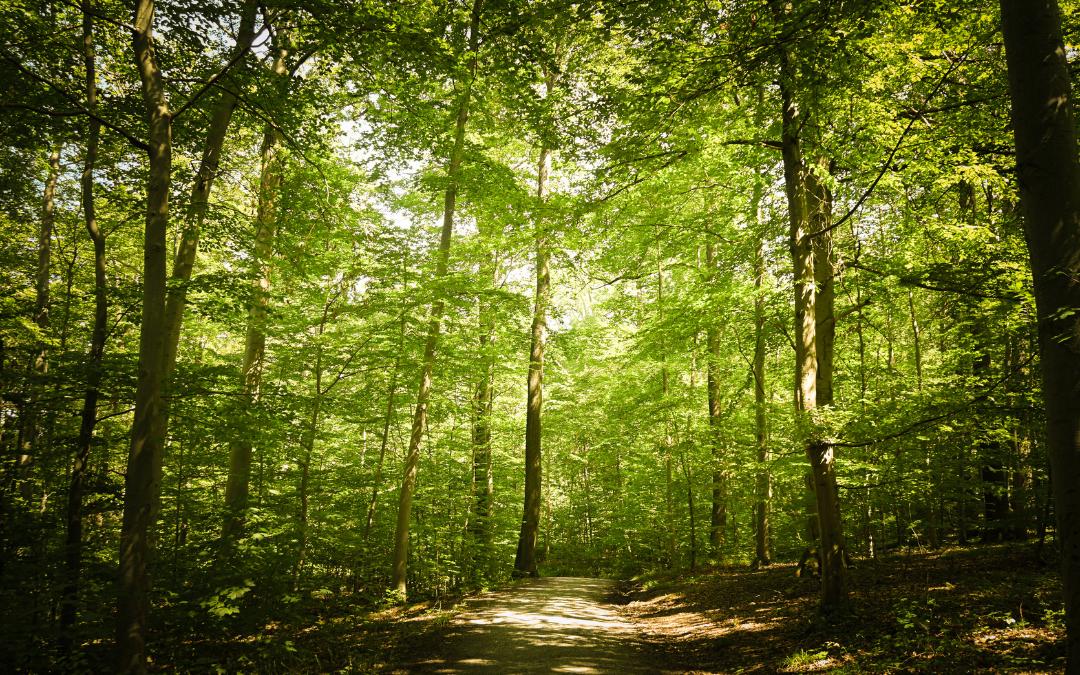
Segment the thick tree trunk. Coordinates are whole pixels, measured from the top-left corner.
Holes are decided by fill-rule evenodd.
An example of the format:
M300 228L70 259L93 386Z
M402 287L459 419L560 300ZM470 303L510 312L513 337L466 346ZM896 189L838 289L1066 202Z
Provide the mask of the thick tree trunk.
M251 415L258 402L265 355L266 325L271 279L271 261L277 228L277 198L282 179L282 159L279 155L280 134L274 127L266 125L261 151L260 182L252 262L255 273L249 304L244 356L241 374L241 399ZM241 535L248 505L253 443L249 437L245 436L233 440L230 444L228 475L225 493L225 511L221 543L226 556L231 555L236 539ZM290 52L287 35L283 30L275 33L275 58L271 69L283 99L288 87L288 70L286 62Z
M1049 452L1058 529L1062 553L1068 653L1067 672L1080 672L1080 320L1074 310L1080 306L1080 187L1080 163L1073 115L1068 66L1061 31L1061 17L1056 0L1001 0L1002 16L1017 154L1018 178L1035 291Z
M432 303L430 324L425 347L409 445L404 468L395 535L395 548L392 565L391 587L404 601L407 591L407 567L409 544L409 524L422 438L427 423L427 408L436 353L440 334L444 304L440 299ZM483 0L474 0L471 15L469 42L469 71L457 106L453 145L447 172L448 182L445 194L443 220L436 262L435 279L440 280L447 275L459 179L464 152L464 139L470 104L472 84L475 77L481 12Z
M67 654L74 648L82 565L83 521L82 517L83 495L96 421L108 316L105 237L97 223L93 190L95 168L100 136L100 124L91 118L87 123L88 127L81 186L85 227L94 247L95 282L94 287L95 308L88 364L88 372L81 413L81 419L68 494L66 521L65 564L67 576L63 592L60 621L60 641L62 650ZM87 109L94 113L97 109L96 61L90 0L82 0L83 24L83 50L84 54Z
M781 93L782 97L782 152L790 221L790 247L793 263L795 302L795 336L797 417L807 456L810 463L819 523L822 588L821 611L830 614L846 610L848 597L840 516L837 498L833 447L822 438L814 414L817 403L817 320L814 267L814 255L807 192L807 169L802 158L799 135L801 123L800 112L792 94L793 72L787 53L782 51Z
M154 505L160 492L160 470L162 451L160 428L163 422L162 389L164 370L166 267L166 243L171 175L171 114L165 94L162 75L155 57L152 31L154 0L137 0L134 23L133 50L141 82L148 123L149 169L144 247L143 291L137 388L125 483L125 496L120 541L117 617L118 671L128 673L143 673L147 668L145 646L150 584L147 572L149 550L148 539Z
M542 479L542 391L544 356L546 341L546 317L550 294L549 249L542 216L538 216L536 224L535 300L531 331L531 344L527 386L527 401L525 447L525 494L523 516L514 568L514 576L538 576L536 554L540 520ZM537 178L537 205L541 211L547 199L552 150L544 144L540 151Z

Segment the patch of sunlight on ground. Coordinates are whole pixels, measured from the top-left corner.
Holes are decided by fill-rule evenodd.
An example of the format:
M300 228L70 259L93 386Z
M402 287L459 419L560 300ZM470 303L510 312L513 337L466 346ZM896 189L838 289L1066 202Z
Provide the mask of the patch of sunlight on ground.
M502 611L489 618L485 617L470 619L469 623L480 625L485 625L505 623L514 623L529 626L556 625L583 629L594 628L605 629L610 627L611 621L602 621L551 614L523 613L511 611Z

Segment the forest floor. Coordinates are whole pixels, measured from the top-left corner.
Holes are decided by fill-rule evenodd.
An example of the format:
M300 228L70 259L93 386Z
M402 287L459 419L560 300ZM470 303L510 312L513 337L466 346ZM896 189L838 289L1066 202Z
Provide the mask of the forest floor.
M345 595L328 597L246 630L208 630L208 626L183 626L158 637L154 670L188 672L328 673L491 672L575 672L738 673L815 672L1040 673L1064 671L1062 594L1056 564L1042 561L1032 546L1014 544L895 553L875 560L857 560L850 571L854 616L829 626L816 618L818 583L814 578L796 578L793 564L778 564L756 571L732 567L707 567L694 574L654 575L627 582L551 577L514 583L501 590L481 595L372 610Z
M482 595L467 601L446 628L416 644L416 656L413 661L394 670L399 672L454 673L521 673L538 672L609 673L654 673L661 669L651 661L653 653L642 639L638 627L620 615L612 601L616 598L616 582L605 579L564 577L548 577L526 580L502 591Z
M819 582L812 578L797 579L794 565L774 565L760 571L714 567L689 576L647 578L624 586L623 615L640 627L657 654L666 654L669 663L695 664L687 672L710 673L837 672L911 672L956 673L983 672L1040 673L1064 671L1062 595L1056 567L1041 560L1031 546L1001 545L892 554L875 560L857 561L850 571L854 613L850 619L829 626L821 622L815 612Z

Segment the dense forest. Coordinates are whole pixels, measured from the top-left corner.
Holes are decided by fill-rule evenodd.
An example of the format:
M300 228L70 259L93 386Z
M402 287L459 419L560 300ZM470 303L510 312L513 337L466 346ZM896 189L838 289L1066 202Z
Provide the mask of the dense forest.
M1060 570L1069 667L1080 673L1080 180L1073 98L1080 61L1080 4L1073 0L686 0L403 0L65 0L6 0L0 7L0 660L17 670L156 670L180 635L203 631L258 639L265 627L337 601L368 609L447 597L538 575L630 577L662 570L691 573L722 564L761 571L786 562L819 579L818 606L824 621L860 612L851 595L851 568L894 551L1025 541ZM294 643L277 638L261 648L285 653Z

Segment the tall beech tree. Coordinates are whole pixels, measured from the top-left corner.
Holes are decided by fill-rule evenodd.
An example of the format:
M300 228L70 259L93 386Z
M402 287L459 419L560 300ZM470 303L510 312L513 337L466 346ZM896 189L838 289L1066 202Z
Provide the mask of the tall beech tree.
M410 516L420 456L420 448L427 422L429 397L431 392L432 378L441 328L444 303L441 298L432 303L414 414L399 500L391 581L392 589L404 599L407 592L407 572ZM465 152L465 135L472 95L473 84L476 79L483 0L474 0L471 11L464 71L460 92L455 103L453 142L447 167L447 183L444 195L443 220L436 256L435 279L440 280L447 276L461 170Z
M273 249L277 228L277 201L282 179L282 133L272 124L266 124L260 149L260 173L253 249L251 253L253 272L241 376L241 396L249 411L258 401L265 359L267 318L268 313ZM248 504L253 447L250 438L238 438L230 443L229 472L225 493L225 519L222 530L222 542L228 552L241 532ZM274 54L271 69L280 98L285 100L291 73L288 62L292 51L288 29L280 28L273 32L272 45ZM191 235L197 238L197 225ZM272 25L268 15L265 24Z
M799 107L796 76L789 53L781 47L780 83L782 112L781 141L790 226L789 245L793 266L795 305L796 410L799 430L810 465L813 492L815 497L821 566L821 608L826 615L843 611L847 602L846 570L843 539L836 483L835 449L823 436L815 411L818 406L819 358L817 297L815 271L814 233L809 204L808 167L804 161L800 133L804 112Z
M138 0L135 7L133 38L133 51L141 85L147 124L148 175L146 193L142 306L137 389L125 480L124 510L120 541L117 622L118 671L128 673L146 673L146 638L150 585L147 568L150 551L149 539L153 513L160 490L164 415L162 393L165 370L166 235L169 217L169 197L172 175L172 116L156 54L153 30L155 5L153 0Z
M1080 304L1080 209L1080 153L1077 144L1068 65L1061 32L1061 15L1056 0L1043 0L1034 3L1002 0L1001 5L1018 170L1017 178L1034 283L1049 447L1059 537L1061 541L1068 648L1068 672L1080 672L1080 448L1080 342L1080 320L1075 313Z

